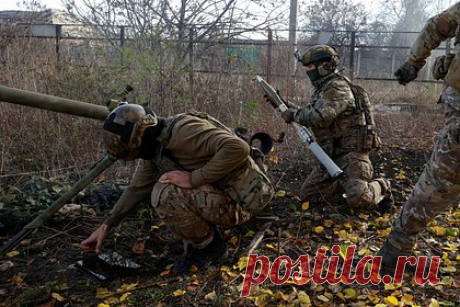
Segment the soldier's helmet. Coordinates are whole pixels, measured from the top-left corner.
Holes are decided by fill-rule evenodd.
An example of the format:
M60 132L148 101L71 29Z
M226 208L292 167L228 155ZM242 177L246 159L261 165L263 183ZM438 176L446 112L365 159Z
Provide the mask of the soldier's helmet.
M115 108L108 116L104 123L103 130L103 139L107 152L117 158L125 158L141 146L142 138L146 129L158 124L158 117L152 112L147 113L145 108L139 105L133 104L124 104Z
M340 57L334 48L330 46L326 45L315 45L308 49L302 57L300 61L304 67L310 64L317 64L325 62L330 62L331 68L335 68L339 65L340 61Z

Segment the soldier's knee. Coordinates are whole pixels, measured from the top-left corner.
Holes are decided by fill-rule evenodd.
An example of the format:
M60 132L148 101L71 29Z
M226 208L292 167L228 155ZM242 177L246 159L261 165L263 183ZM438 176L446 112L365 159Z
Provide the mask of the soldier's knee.
M359 184L358 184L354 186L354 189L350 189L349 191L346 191L346 200L349 207L359 209L357 208L362 208L370 206L372 198L370 197L367 185Z

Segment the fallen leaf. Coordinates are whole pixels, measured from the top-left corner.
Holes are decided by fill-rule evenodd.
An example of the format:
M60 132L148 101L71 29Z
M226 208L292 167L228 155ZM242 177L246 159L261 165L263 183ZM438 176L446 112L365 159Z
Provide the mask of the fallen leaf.
M398 306L399 304L399 302L397 298L393 296L387 296L389 297L385 297L384 300L385 303L390 306Z
M186 292L186 291L182 289L179 289L173 292L174 296L183 296Z
M1 272L5 272L6 271L14 266L13 262L12 262L8 260L9 261L4 261L0 262L0 270Z
M320 234L324 231L324 227L320 226L318 226L314 228L314 232L318 234Z
M139 240L135 242L132 248L133 252L137 254L143 254L145 250L145 246L146 240Z
M309 209L309 202L306 202L302 203L301 207L304 211Z
M124 294L120 297L119 301L121 302L124 302L131 293L130 292L128 292Z
M55 299L60 302L62 302L66 301L66 298L62 296L58 293L52 293L51 296Z
M276 196L280 197L284 197L286 195L286 191L282 190L278 190L280 191L277 191Z
M20 254L19 253L17 250L14 250L6 254L7 257L12 258Z

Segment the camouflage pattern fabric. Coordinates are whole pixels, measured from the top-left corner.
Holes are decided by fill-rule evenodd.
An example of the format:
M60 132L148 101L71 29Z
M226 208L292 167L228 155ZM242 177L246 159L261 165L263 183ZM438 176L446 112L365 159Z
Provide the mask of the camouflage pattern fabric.
M157 183L152 192L152 204L156 212L160 218L173 233L177 237L197 248L203 248L212 241L214 232L212 225L218 225L226 227L231 227L236 226L248 221L252 215L243 209L241 205L232 203L229 200L221 190L209 185L204 185L198 188L190 190L180 188L176 186Z
M328 201L335 196L340 196L345 193L347 202L350 207L356 209L375 207L384 197L385 192L389 189L388 181L381 179L372 180L373 172L373 168L367 153L351 152L334 160L339 167L343 169L346 174L345 178L339 181L333 180L326 170L321 165L317 165L304 182L301 188L300 195L303 200L324 200Z
M202 248L212 241L214 233L214 226L233 227L245 222L265 207L274 195L274 189L269 179L248 154L250 151L247 144L228 130L215 126L211 121L192 115L181 114L177 116L164 119L164 126L157 140L159 145L151 147L154 154L152 160L141 160L133 180L124 192L104 222L111 227L116 225L142 202L150 198L153 206L159 216L175 235L197 248ZM173 170L189 171L192 175L192 189L183 189L173 185L159 183L158 178L164 173ZM193 173L199 173L197 184L193 185ZM216 166L210 167L210 160L216 160ZM224 165L224 170L218 169Z
M385 244L389 244L403 252L411 251L416 242L416 236L424 230L429 221L441 213L446 211L450 205L458 201L460 190L460 92L456 89L460 88L460 81L458 76L453 83L445 81L449 84L444 90L441 97L441 101L444 105L445 111L445 127L439 131L431 157L404 206L400 215L395 221ZM460 36L458 24L460 24L460 1L443 12L429 19L413 45L407 61L419 68L423 67L432 50L439 46L441 42L451 37L456 37L456 44L460 43ZM459 67L454 67L450 65L448 74L460 75ZM457 45L454 58L459 60L459 49Z
M416 242L416 235L424 230L428 222L439 214L448 210L449 205L458 201L458 196L460 193L460 92L448 86L443 93L442 100L445 106L446 122L446 126L439 131L433 152L425 168L403 208L401 213L394 223L393 228L386 241L398 249L405 251L412 250Z
M441 42L456 36L456 43L460 43L457 30L457 25L460 21L460 3L457 3L446 10L428 20L424 28L417 37L412 46L407 60L413 65L418 68L422 68L425 64L428 57L431 53L431 51L439 46Z
M296 115L295 121L302 125L311 127L318 143L323 149L336 163L340 167L345 170L347 177L339 182L333 180L321 165L317 165L305 181L300 192L302 199L307 200L315 195L321 195L325 196L336 194L340 189L344 190L347 196L347 203L353 208L360 208L376 206L383 198L389 187L389 181L382 179L372 180L373 168L368 156L369 150L358 148L359 132L357 124L361 122L361 117L357 114L355 99L348 80L335 72L320 80L312 95L311 102L308 106L299 110Z

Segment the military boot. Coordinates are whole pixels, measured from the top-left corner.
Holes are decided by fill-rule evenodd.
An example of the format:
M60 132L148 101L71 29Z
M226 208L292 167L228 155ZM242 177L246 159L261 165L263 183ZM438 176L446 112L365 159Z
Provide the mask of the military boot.
M387 273L394 274L397 267L398 261L399 256L411 257L409 256L416 256L412 250L402 250L394 246L386 240L383 245L379 251L376 256L382 256L381 269L381 275L383 275L382 272ZM416 265L412 265L406 262L405 268L405 272L415 272Z
M194 265L199 268L207 265L211 263L216 264L224 262L227 259L228 255L227 245L222 238L216 229L213 240L207 246L202 249L198 249L191 246L189 246L184 254L175 260L173 272L176 274L183 274L187 273L192 265Z
M381 185L384 191L385 191L384 196L384 198L379 202L377 206L378 206L376 210L382 214L387 212L394 204L395 203L393 195L391 189L391 184L389 180L383 179L379 179L378 181Z

